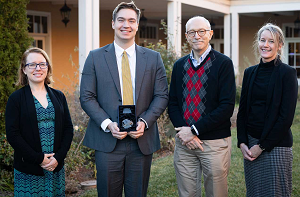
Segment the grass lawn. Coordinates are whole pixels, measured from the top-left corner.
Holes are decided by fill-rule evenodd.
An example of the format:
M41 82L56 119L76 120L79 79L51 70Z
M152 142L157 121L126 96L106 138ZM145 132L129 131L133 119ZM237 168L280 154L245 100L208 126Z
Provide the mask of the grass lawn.
M155 160L152 165L149 185L148 192L147 196L152 197L172 197L178 196L176 180L175 173L173 165L173 154L168 156ZM240 151L236 145L237 141L236 136L236 129L232 129L232 151L231 164L230 171L228 179L229 195L231 197L241 197L246 196L246 190L244 178L243 165L243 160L242 155ZM300 143L300 104L297 107L293 125L292 130L294 139L293 152L294 157L293 164L293 189L292 196L296 197L300 196ZM82 196L90 197L88 196L97 196L96 190L91 190L86 193ZM205 196L203 188L202 190L203 196Z

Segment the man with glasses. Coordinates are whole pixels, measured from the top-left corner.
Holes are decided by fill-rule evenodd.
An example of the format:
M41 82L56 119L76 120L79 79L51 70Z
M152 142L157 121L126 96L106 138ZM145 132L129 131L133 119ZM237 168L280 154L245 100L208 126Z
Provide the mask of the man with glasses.
M235 79L232 61L226 56L212 49L209 43L213 35L209 21L203 17L197 16L188 20L186 24L186 38L192 49L191 53L175 62L173 69L170 87L168 111L171 120L177 132L176 137L176 144L174 156L174 163L178 187L179 196L184 197L193 196L201 196L201 178L203 173L204 179L204 186L207 197L223 197L228 196L227 177L230 165L231 149L231 133L230 129L231 125L230 118L233 112L235 101Z

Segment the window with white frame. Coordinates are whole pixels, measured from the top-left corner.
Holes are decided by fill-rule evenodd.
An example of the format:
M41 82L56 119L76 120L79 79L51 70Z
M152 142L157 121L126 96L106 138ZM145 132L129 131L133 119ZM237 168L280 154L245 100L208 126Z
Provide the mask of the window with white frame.
M34 40L32 44L32 46L34 46L42 49L45 50L50 57L51 59L51 14L47 12L33 11L29 10L27 11L28 25L28 30L29 36L31 36Z
M146 43L154 43L158 42L158 25L156 24L146 24L148 25L144 28L139 27L139 44L140 46L144 46L148 44Z
M283 27L284 32L286 40L285 46L284 57L284 62L293 67L297 70L297 75L299 79L300 77L300 29L296 29L294 26L294 24L290 23L292 24L284 24Z
M217 51L221 52L219 53L224 53L224 30L223 26L218 26L213 28L214 33L212 38L210 42L211 47Z

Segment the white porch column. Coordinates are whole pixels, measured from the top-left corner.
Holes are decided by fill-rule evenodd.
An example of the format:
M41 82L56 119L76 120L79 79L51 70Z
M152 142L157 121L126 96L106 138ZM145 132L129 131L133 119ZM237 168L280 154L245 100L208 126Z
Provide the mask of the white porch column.
M237 12L233 12L232 15L232 60L234 65L235 73L237 76L239 73L239 14Z
M99 3L100 0L78 0L78 12L79 30L78 28L79 34L79 70L80 74L82 72L86 58L88 55L89 51L94 49L99 48L99 44L100 28L99 30L100 20L99 14L100 10ZM81 78L81 74L79 76L79 83Z
M168 35L169 33L168 45L168 49L173 48L174 51L179 55L181 55L181 2L180 2L176 0L169 0L167 6L168 6L167 15Z
M230 32L231 28L230 19L230 14L225 14L224 17L224 54L229 57L231 57L231 39Z

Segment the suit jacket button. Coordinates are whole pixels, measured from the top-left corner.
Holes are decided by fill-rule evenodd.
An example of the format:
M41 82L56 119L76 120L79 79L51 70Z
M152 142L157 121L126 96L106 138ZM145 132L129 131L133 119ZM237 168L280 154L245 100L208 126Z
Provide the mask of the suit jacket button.
M122 102L122 99L119 99L119 102Z

